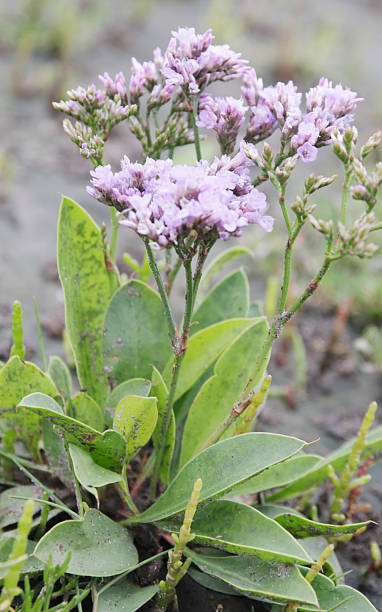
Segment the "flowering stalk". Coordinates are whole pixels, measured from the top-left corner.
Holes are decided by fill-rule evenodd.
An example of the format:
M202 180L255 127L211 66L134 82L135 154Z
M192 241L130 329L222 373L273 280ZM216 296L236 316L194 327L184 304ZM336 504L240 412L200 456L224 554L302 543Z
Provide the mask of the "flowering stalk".
M175 334L172 337L173 322L172 317L167 316L169 327L169 332L174 354L174 363L172 369L169 387L169 391L163 416L160 443L155 455L155 461L150 486L150 499L155 497L163 455L167 442L167 434L171 421L171 417L180 370L181 365L187 348L189 331L191 323L194 302L192 266L191 253L185 254L184 251L179 251L179 256L183 258L183 263L185 270L186 282L185 311L181 335L179 335L174 327ZM163 304L168 304L168 314L171 315L171 313L168 300L159 271L155 277Z
M191 497L188 503L185 511L184 520L178 535L172 534L175 545L173 549L169 551L168 569L166 579L159 582L159 592L157 598L156 612L161 612L166 610L168 606L176 597L176 586L186 573L191 563L191 559L187 559L183 564L181 560L184 550L187 545L195 536L191 533L191 525L196 511L199 498L202 487L202 481L200 478L195 481Z
M191 118L193 128L195 147L196 157L198 162L200 162L202 158L200 145L200 141L199 130L196 122L198 114L198 103L199 97L195 96L193 103Z

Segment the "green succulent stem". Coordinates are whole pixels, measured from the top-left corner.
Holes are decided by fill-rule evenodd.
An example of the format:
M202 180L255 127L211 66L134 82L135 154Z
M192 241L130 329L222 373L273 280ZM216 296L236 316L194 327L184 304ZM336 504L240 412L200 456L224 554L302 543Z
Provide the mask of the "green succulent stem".
M159 591L156 604L156 612L160 612L165 611L170 604L176 597L176 586L186 573L191 563L191 559L187 559L183 564L182 557L186 545L195 537L191 532L191 526L197 507L202 487L202 481L200 478L195 481L191 496L186 508L183 522L178 535L172 533L172 537L175 543L174 548L169 551L168 556L168 562L166 579L159 582Z
M342 507L345 499L350 490L365 483L368 479L364 476L360 479L352 480L357 471L365 444L366 437L374 420L377 408L377 402L372 402L369 406L357 435L348 459L340 477L336 475L332 466L328 466L328 475L335 487L334 497L330 509L330 514L334 519L338 518L342 519Z
M9 567L4 579L3 588L0 597L0 610L8 610L11 605L13 599L20 591L18 584L21 569L25 561L24 557L27 549L28 536L32 526L32 522L34 507L34 502L30 500L25 504L23 513L19 521L15 540L8 561L15 561L21 559L18 563Z
M22 312L21 303L17 300L13 303L12 320L12 328L13 344L10 353L11 356L17 355L22 360L24 360L25 354L25 347L23 343L23 316Z

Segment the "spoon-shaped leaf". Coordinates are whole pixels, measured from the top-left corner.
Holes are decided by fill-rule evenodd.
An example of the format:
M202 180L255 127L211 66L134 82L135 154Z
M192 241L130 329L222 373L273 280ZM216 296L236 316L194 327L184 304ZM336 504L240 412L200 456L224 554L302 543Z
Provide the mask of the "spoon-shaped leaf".
M359 529L368 525L370 521L351 524L337 525L322 523L308 519L308 518L288 507L267 505L257 507L259 510L269 517L273 519L282 526L295 537L300 538L305 538L315 536L325 536L338 537L345 534L353 534Z
M51 556L53 565L61 565L69 552L71 554L67 572L74 575L102 577L113 576L125 571L138 562L138 555L127 530L95 509L89 509L83 520L74 520L64 521L55 526L47 533L43 537L37 545L34 554L46 564Z
M197 510L192 523L192 531L195 536L195 542L210 546L216 547L229 552L254 554L267 561L272 561L312 563L311 559L297 541L282 527L275 521L245 504L226 500L218 500L207 504ZM179 532L183 520L182 515L160 521L160 527L171 532Z
M220 579L237 589L244 595L275 603L286 604L290 602L308 603L317 606L317 600L314 590L301 574L295 565L264 561L257 556L244 554L227 556L199 554L186 548L185 554L204 572Z
M108 588L99 595L97 608L98 612L109 612L112 610L118 610L118 612L134 612L138 610L156 594L158 590L158 585L153 585L142 587L136 584L130 579L121 579L117 583Z
M33 393L23 398L19 405L25 409L49 420L65 437L67 441L79 445L90 453L94 461L105 468L117 470L121 467L125 457L126 451L126 447L124 439L118 432L111 430L107 430L102 433L64 414L60 406L50 397L42 393Z
M239 483L274 464L284 460L301 450L305 443L296 438L277 434L263 433L247 433L217 443L196 455L182 468L158 501L142 514L131 519L131 522L150 522L162 519L184 510L191 495L194 483L197 478L201 478L203 482L200 498L200 502L221 495Z
M113 428L125 438L126 444L126 460L128 461L136 455L139 451L149 440L156 426L158 415L157 406L157 397L146 397L130 395L124 398L119 402L114 415L113 424Z

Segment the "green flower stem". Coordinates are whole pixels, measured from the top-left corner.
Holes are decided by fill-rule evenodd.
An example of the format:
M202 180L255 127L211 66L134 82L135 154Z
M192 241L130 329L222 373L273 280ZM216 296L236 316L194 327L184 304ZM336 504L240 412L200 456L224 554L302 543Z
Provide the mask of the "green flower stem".
M382 229L382 223L379 223L375 225L369 230L372 231L377 231Z
M13 561L24 556L26 552L28 537L32 524L34 506L34 502L30 500L25 504L23 513L18 524L17 534L14 542L10 556L8 560ZM4 578L3 588L0 597L0 609L4 610L8 610L14 597L18 594L19 590L17 587L20 575L20 571L26 559L22 559L19 563L9 568Z
M120 487L122 491L123 497L126 503L129 508L133 513L134 515L139 514L139 511L132 499L130 494L127 482L126 472L127 466L126 464L123 465L122 474L122 479L120 483Z
M278 189L279 195L279 202L283 215L289 236L293 235L292 234L292 225L285 202L285 197L286 185L285 183L280 185Z
M274 341L280 334L281 330L295 313L311 296L317 289L322 279L333 261L339 257L327 254L320 269L312 280L308 284L305 290L293 304L288 311L281 313L275 317L269 330L267 339L264 343L256 363L254 374L249 378L245 387L234 407L233 410L240 414L247 406L253 392L252 388L258 372L262 370L268 359L270 351Z
M150 500L154 499L156 492L163 455L167 441L167 434L171 421L172 410L175 399L176 388L179 377L181 365L187 348L189 331L191 323L194 299L193 291L192 261L190 256L185 256L183 261L186 277L186 287L185 312L181 335L176 334L173 342L174 360L169 387L169 391L163 416L161 432L160 443L155 455L155 461L150 486ZM167 303L168 303L167 295L164 292ZM160 282L162 283L161 277Z
M341 210L341 222L346 226L347 207L347 203L349 194L350 186L352 182L353 177L352 166L348 161L345 165L345 176L342 193Z
M176 586L186 573L191 563L191 559L187 559L183 564L181 559L186 545L195 537L191 533L191 525L196 511L202 485L202 481L200 478L195 481L191 497L188 503L185 511L184 520L178 535L172 534L175 545L173 549L168 552L168 562L166 579L159 583L159 589L155 611L160 612L165 611L170 604L176 597Z
M282 314L285 308L286 302L287 300L290 282L291 266L292 248L295 241L303 225L302 221L297 223L287 241L284 258L284 273L280 299L278 307L278 314Z
M198 108L199 96L195 96L193 102L193 111L191 115L192 124L193 128L194 136L194 141L197 160L199 162L202 157L201 152L200 141L199 130L196 121L198 114Z
M117 220L117 212L114 206L110 206L111 233L110 240L110 251L112 262L116 266L117 247L118 231L119 228Z
M167 322L170 339L173 346L176 339L177 334L176 329L171 310L167 294L159 271L156 263L154 255L149 242L149 238L145 238L144 241L147 253L149 260L150 267L157 285L158 291L161 298L164 309Z
M64 445L69 465L71 471L75 487L74 487L77 506L78 513L81 519L84 515L83 507L83 503L81 491L80 484L75 473L73 462L70 454L68 442L64 440Z

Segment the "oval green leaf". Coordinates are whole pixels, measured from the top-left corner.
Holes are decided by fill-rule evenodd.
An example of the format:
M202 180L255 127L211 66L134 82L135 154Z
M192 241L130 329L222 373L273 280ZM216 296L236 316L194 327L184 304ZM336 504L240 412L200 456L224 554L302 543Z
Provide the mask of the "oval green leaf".
M203 374L225 349L229 345L246 329L256 320L242 319L230 319L232 320L223 321L202 330L190 338L180 372L175 395L175 400L182 396L186 391L192 387ZM163 373L163 379L168 386L170 380L173 363L173 357L167 364Z
M37 545L34 554L46 564L51 556L53 565L62 565L70 551L71 555L67 571L68 573L83 576L105 577L116 575L125 571L138 562L138 556L137 551L127 530L95 509L89 509L83 520L72 520L61 522L44 535Z
M60 406L49 397L41 393L35 393L27 396L19 403L24 409L49 420L65 437L67 441L79 445L90 453L94 461L98 464L108 469L120 470L125 457L126 451L126 447L124 439L118 432L111 430L106 430L103 434L85 424L62 413Z
M226 500L218 500L207 504L197 510L192 523L192 532L195 536L195 541L207 546L211 546L234 553L243 553L254 554L267 561L280 561L288 563L298 562L311 564L312 560L301 546L288 532L275 521L256 510L245 504ZM179 532L184 517L180 516L159 522L161 528L171 532Z
M86 211L73 201L64 197L61 206L58 225L58 269L64 293L65 305L66 328L74 354L80 385L103 407L107 394L107 381L102 362L102 341L104 317L110 299L118 282L116 272L106 268L101 234L99 229Z
M208 285L215 276L219 273L223 266L224 266L240 256L246 256L252 258L254 253L245 247L232 247L224 251L215 257L212 261L206 268L203 275L202 280L202 285Z
M146 397L130 395L125 397L119 402L114 415L113 424L113 428L124 437L126 444L126 460L130 461L149 440L155 428L158 419L157 402L157 397Z
M112 425L115 409L122 398L128 395L137 395L147 397L150 392L151 383L148 379L140 378L135 378L122 383L113 389L106 402L105 413L105 422L108 427L112 427Z
M337 586L327 577L319 573L312 582L312 586L318 598L319 608L322 612L332 611L339 612L378 612L371 602L361 593L350 586L344 585ZM298 609L302 612L310 612L317 609L310 606L303 605Z
M200 450L210 437L226 419L240 394L251 376L255 367L257 359L268 333L268 326L265 318L259 318L247 329L229 346L225 350L216 363L213 376L206 381L193 402L189 411L183 434L180 461L180 465L184 465L194 454ZM255 387L263 376L267 364L265 362L262 370L258 372L257 379L252 382Z
M75 475L82 486L92 494L96 499L98 504L99 500L97 490L100 487L121 481L122 477L115 472L102 467L94 462L89 453L84 450L79 446L73 444L69 444L69 450Z
M193 315L193 324L190 330L190 336L203 329L220 321L236 318L246 318L248 314L249 304L249 288L247 276L242 270L237 270L227 276L218 284L213 288L202 302Z
M317 605L317 599L313 589L294 565L265 561L254 555L209 556L186 549L185 553L199 569L222 580L238 590L240 594L270 602L284 604L291 602L306 603Z
M154 597L158 590L158 586L156 585L141 587L129 579L121 579L115 584L108 588L99 595L97 608L98 612L109 612L114 610L117 612L134 612L141 609L144 604Z
M151 378L152 364L162 371L172 352L162 303L159 295L143 282L132 280L121 287L114 295L107 310L104 323L105 331L103 342L103 362L109 381L116 385L135 377Z
M55 386L49 377L44 374L38 367L31 363L21 361L18 356L14 356L4 365L0 372L0 421L3 423L6 430L14 430L18 438L22 439L31 451L36 454L37 446L41 431L39 416L31 413L19 408L15 409L24 396L36 392L41 392L53 397L58 397L58 392Z
M249 495L279 487L284 486L294 481L302 475L307 473L310 469L320 461L321 457L317 455L302 454L295 456L280 464L275 465L234 488L231 493L236 496L239 495Z
M272 465L284 460L300 451L305 443L296 438L277 434L263 433L247 433L217 443L203 451L194 457L182 468L158 501L142 514L131 519L131 522L151 522L160 520L184 510L190 498L194 483L197 478L201 478L203 483L199 502L224 494L235 485L258 473Z
M55 385L58 391L62 396L67 403L70 400L71 394L71 378L70 374L69 369L62 359L57 356L52 356L49 361L48 369L48 373Z
M282 501L302 494L313 486L317 486L327 478L327 470L330 463L336 471L341 472L347 461L353 445L355 441L355 437L342 445L325 459L324 458L307 472L288 486L278 491L267 497L267 501L271 502L276 501ZM377 455L378 460L377 453L382 450L382 426L378 426L367 435L365 442L365 446L362 453L361 462L370 457Z
M71 407L73 411L75 419L99 431L103 431L104 427L104 421L103 410L91 396L83 392L79 392L71 398Z
M357 530L370 524L370 521L351 524L337 525L322 523L308 519L303 515L295 511L291 511L291 508L280 506L265 505L257 507L259 510L269 517L273 519L283 527L296 538L304 538L318 536L322 536L339 537L345 534L354 534Z

